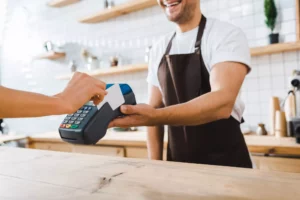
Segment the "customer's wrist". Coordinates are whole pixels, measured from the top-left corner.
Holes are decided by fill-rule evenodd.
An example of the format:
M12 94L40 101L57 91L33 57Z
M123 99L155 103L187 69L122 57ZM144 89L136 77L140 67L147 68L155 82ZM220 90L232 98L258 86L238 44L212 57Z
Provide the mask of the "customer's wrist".
M71 107L64 99L61 94L57 94L52 97L53 106L54 110L55 113L59 115L62 114L69 114L73 112L71 111L73 111Z

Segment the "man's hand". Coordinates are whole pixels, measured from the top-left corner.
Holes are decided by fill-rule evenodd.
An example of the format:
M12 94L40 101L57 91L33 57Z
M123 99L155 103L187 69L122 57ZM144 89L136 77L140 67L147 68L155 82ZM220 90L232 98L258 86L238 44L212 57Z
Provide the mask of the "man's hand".
M121 112L124 114L129 115L124 117L113 120L109 125L110 129L112 127L118 127L125 128L137 126L150 126L157 125L157 110L150 106L151 105L143 104L133 106L129 105L125 105L121 106Z
M160 125L183 126L194 126L204 124L222 119L228 119L231 115L233 108L241 86L247 73L248 68L244 64L233 62L226 62L215 65L211 72L210 81L212 91L191 100L185 103L169 106L163 108L157 109L147 105L129 106L123 107L122 113L130 115L112 122L111 126L119 126L123 127L138 126L155 126Z
M66 113L73 113L77 110L88 101L93 100L94 104L97 105L102 101L104 97L107 93L105 89L106 89L106 85L105 83L86 74L78 72L76 72L62 93L55 95L60 101L64 108Z

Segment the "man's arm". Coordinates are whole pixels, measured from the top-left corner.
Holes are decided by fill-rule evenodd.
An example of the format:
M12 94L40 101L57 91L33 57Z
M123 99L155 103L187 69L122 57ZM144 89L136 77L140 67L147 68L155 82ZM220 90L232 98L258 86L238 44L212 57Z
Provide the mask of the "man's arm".
M240 63L230 62L223 62L215 65L212 70L210 76L211 92L194 99L186 103L181 104L164 108L157 110L157 116L159 124L178 125L198 125L222 119L225 119L230 117L232 110L241 87L247 73L248 68L244 65Z
M106 93L105 89L106 87L105 83L98 80L85 74L76 72L64 91L54 96L48 96L40 94L10 89L0 86L0 118L32 117L36 117L52 115L67 114L73 113L92 98L96 104L100 103L103 99Z
M163 158L163 145L164 131L164 127L162 126L151 126L153 127L148 127L147 138L147 142L148 156L150 159L157 160L162 160ZM160 90L155 86L149 85L150 98L149 99L149 105L153 107L154 108L158 108L162 107L163 103L162 102L162 96Z
M125 106L121 106L121 111L129 116L119 119L114 120L109 126L118 126L123 127L138 126L169 125L178 126L183 125L188 126L199 125L214 121L221 119L225 119L230 117L234 105L240 89L247 73L248 68L244 64L233 62L223 62L215 65L212 70L210 76L211 92L203 95L188 102L155 110L153 107L147 105Z

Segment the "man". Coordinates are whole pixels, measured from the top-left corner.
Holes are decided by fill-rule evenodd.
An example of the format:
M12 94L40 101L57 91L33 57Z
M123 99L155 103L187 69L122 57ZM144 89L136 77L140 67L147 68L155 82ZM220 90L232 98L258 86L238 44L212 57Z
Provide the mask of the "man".
M99 104L103 99L106 94L106 84L98 80L83 73L76 72L68 84L64 91L56 95L52 96L48 96L40 94L28 92L14 90L3 87L0 86L0 118L8 118L31 117L36 117L52 115L69 114L73 113L79 109L83 105L87 102L92 99L95 104Z
M245 77L250 70L250 54L246 39L241 30L227 23L212 19L207 19L201 14L200 5L200 0L158 0L158 3L164 11L170 21L174 22L177 26L176 32L165 37L152 48L149 65L148 81L150 88L150 105L124 106L120 110L129 116L113 121L110 126L126 127L131 126L154 126L148 128L148 151L151 159L162 159L163 139L163 128L159 125L168 125L168 143L167 160L172 161L252 168L252 164L240 127L244 106L238 95Z

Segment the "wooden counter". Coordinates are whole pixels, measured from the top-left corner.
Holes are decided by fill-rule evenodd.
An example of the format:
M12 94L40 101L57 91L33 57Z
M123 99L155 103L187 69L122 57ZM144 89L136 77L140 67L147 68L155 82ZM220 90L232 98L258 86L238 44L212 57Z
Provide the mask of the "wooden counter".
M104 138L101 139L97 144L97 145L116 146L126 146L137 147L141 147L145 148L146 146L146 132L142 131L124 132L120 132L108 131ZM62 141L60 137L58 132L48 132L50 133L45 133L41 134L33 135L29 137L29 143L42 142L66 143ZM165 147L167 147L167 137L165 137L165 143ZM166 133L165 136L167 135Z
M2 183L0 189L0 200L6 200L13 199L15 200L32 199L89 200L104 199L113 200L117 199L128 200L136 199L143 200L156 200L160 199L185 200L280 200L292 200L300 198L300 174L277 172L264 172L257 170L201 165L144 160L79 154L12 148L8 148L0 147L0 183Z
M61 139L58 132L53 132L35 135L28 138L28 148L47 150L62 151L69 152L84 153L101 155L118 156L122 157L139 158L147 158L146 137L146 132L139 131L133 132L120 132L108 131L105 137L100 140L96 145L89 146L81 145L72 145L64 142ZM165 137L165 141L164 148L166 149L167 146L167 137ZM164 160L166 160L166 151L164 149Z
M266 154L283 155L296 156L300 156L300 144L296 144L296 139L294 138L289 137L277 138L273 136L264 136L244 135L249 151L252 153L261 153Z
M279 155L285 155L300 156L300 144L296 144L295 138L277 138L273 136L266 136L244 135L249 151L252 153L272 154ZM109 131L105 137L96 144L99 146L116 146L127 147L146 148L146 132L141 131L133 132L117 132ZM47 133L35 135L29 138L29 144L33 145L38 143L43 144L47 143L66 144L60 138L58 132L50 132L52 133ZM164 145L166 149L167 143L167 137L165 137L165 143Z

